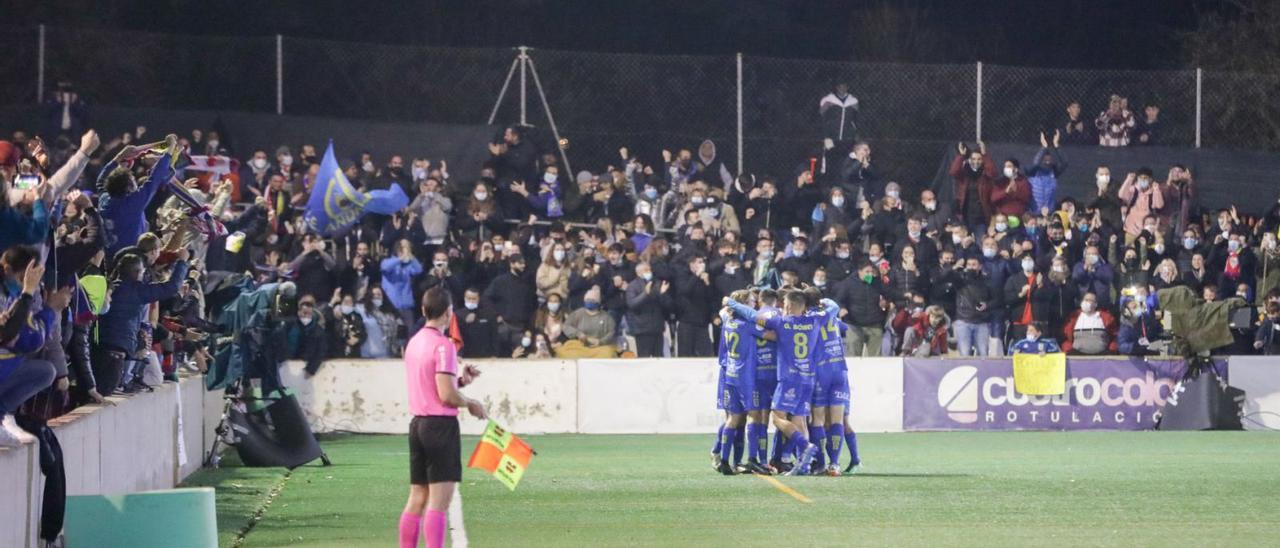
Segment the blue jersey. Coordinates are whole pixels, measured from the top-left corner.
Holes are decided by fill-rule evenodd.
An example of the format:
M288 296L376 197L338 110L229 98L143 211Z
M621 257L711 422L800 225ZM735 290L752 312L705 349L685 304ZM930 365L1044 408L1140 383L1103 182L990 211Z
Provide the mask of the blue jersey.
M757 370L757 350L756 339L763 335L763 331L757 324L730 315L722 317L721 334L718 355L726 385L752 387L755 382Z
M759 374L757 378L762 378L766 376L772 376L775 380L778 374L777 359L777 342L765 339L761 336L756 339L756 369ZM781 311L775 308L766 306L759 309L759 314L765 317L781 316Z
M777 360L779 381L813 383L819 356L816 351L819 339L819 329L823 324L825 314L805 314L797 316L766 316L757 314L755 310L739 303L729 303L735 313L766 328L775 332L777 336Z
M821 344L819 350L821 354L819 367L831 367L839 371L847 371L847 365L844 354L842 335L845 330L845 326L838 318L839 307L834 303L824 299L823 308L820 312L823 316L823 323L819 331Z

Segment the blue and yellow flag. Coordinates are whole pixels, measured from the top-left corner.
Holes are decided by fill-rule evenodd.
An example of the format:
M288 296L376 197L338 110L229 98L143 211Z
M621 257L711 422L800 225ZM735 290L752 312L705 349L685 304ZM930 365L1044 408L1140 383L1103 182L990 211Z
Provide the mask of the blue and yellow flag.
M408 197L399 185L393 183L388 190L361 191L352 186L336 160L331 140L317 174L317 181L313 184L304 217L308 230L327 236L339 234L359 220L367 212L389 215L408 206Z

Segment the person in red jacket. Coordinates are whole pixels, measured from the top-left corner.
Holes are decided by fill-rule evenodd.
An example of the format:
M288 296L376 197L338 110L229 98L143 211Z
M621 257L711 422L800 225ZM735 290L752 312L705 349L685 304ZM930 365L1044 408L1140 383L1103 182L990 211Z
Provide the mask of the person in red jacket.
M1033 203L1032 189L1028 180L1021 172L1019 162L1015 159L1009 159L1004 162L1001 176L992 184L990 199L993 211L1010 216L1016 216L1021 219Z
M952 162L949 172L954 181L953 196L955 213L970 230L976 233L985 232L988 220L992 214L991 194L994 180L996 175L994 165L986 153L985 143L979 142L977 151L971 150L962 142L957 144L958 154Z
M1118 324L1114 316L1105 310L1099 309L1096 295L1089 291L1082 299L1080 309L1072 313L1064 324L1062 350L1073 355L1090 355L1115 354L1118 350L1117 344Z
M914 322L906 329L903 339L901 355L915 357L944 356L948 351L948 342L947 331L950 320L943 308L937 305L931 305L921 314L914 316Z

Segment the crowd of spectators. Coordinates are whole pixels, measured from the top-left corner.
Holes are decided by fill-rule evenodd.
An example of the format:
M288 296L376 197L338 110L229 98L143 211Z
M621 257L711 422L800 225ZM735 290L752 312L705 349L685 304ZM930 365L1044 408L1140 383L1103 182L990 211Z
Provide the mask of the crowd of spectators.
M0 296L0 412L7 417L0 444L14 444L26 434L11 424L14 412L55 415L121 391L146 390L185 369L202 370L209 360L206 290L226 273L245 273L259 283L292 280L300 296L296 314L286 319L282 355L306 361L312 375L326 358L395 358L422 321L419 303L427 289L443 286L461 306L451 332L465 357L535 358L713 356L721 298L740 288L807 284L840 304L849 356L989 355L1048 348L1079 354L1158 355L1169 324L1154 293L1183 285L1208 302L1236 298L1258 308L1251 321L1235 325L1236 340L1222 353L1280 353L1280 251L1276 246L1280 204L1247 213L1201 207L1193 173L1181 164L1114 174L1107 166L1072 166L1095 171L1096 188L1085 195L1061 195L1056 181L1069 166L1061 142L1114 146L1156 142L1158 109L1151 107L1137 120L1118 96L1090 127L1073 103L1066 123L1042 135L1034 158L994 158L982 143L957 143L950 189L908 191L875 164L872 145L856 137L858 101L843 86L822 101L819 114L828 120L824 167L771 175L731 172L710 140L644 159L622 147L614 164L569 174L555 150L539 150L522 127L509 127L495 138L476 181L451 178L447 159L360 153L341 162L344 175L362 191L401 186L411 203L393 215L368 214L338 236L311 233L302 218L322 160L313 144L293 143L270 150L229 151L216 131L198 129L149 143L145 127L104 140L85 126L83 105L66 84L53 96L47 140L20 131L0 143L0 263L5 277ZM226 226L226 235L210 230L169 185L177 183ZM227 169L196 169L195 158Z

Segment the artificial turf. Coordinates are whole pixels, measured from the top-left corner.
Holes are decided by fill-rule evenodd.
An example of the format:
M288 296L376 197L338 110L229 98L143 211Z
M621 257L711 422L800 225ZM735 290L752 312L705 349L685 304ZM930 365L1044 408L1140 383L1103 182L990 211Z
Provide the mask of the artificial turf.
M994 546L1273 545L1280 536L1280 436L1261 432L1024 432L1016 433L926 433L859 435L865 468L854 477L777 478L812 502L800 502L759 477L723 477L711 471L708 454L713 436L662 435L628 436L547 435L526 438L539 453L514 493L479 471L467 470L461 488L467 536L474 546L847 546L851 545ZM203 471L189 478L188 486L216 486L220 544L231 545L243 532L242 546L395 546L396 525L407 491L407 442L404 436L348 436L322 439L334 466L309 465L295 470L240 468L231 455L220 470ZM464 438L464 464L476 440ZM263 506L273 489L279 489L269 506Z

